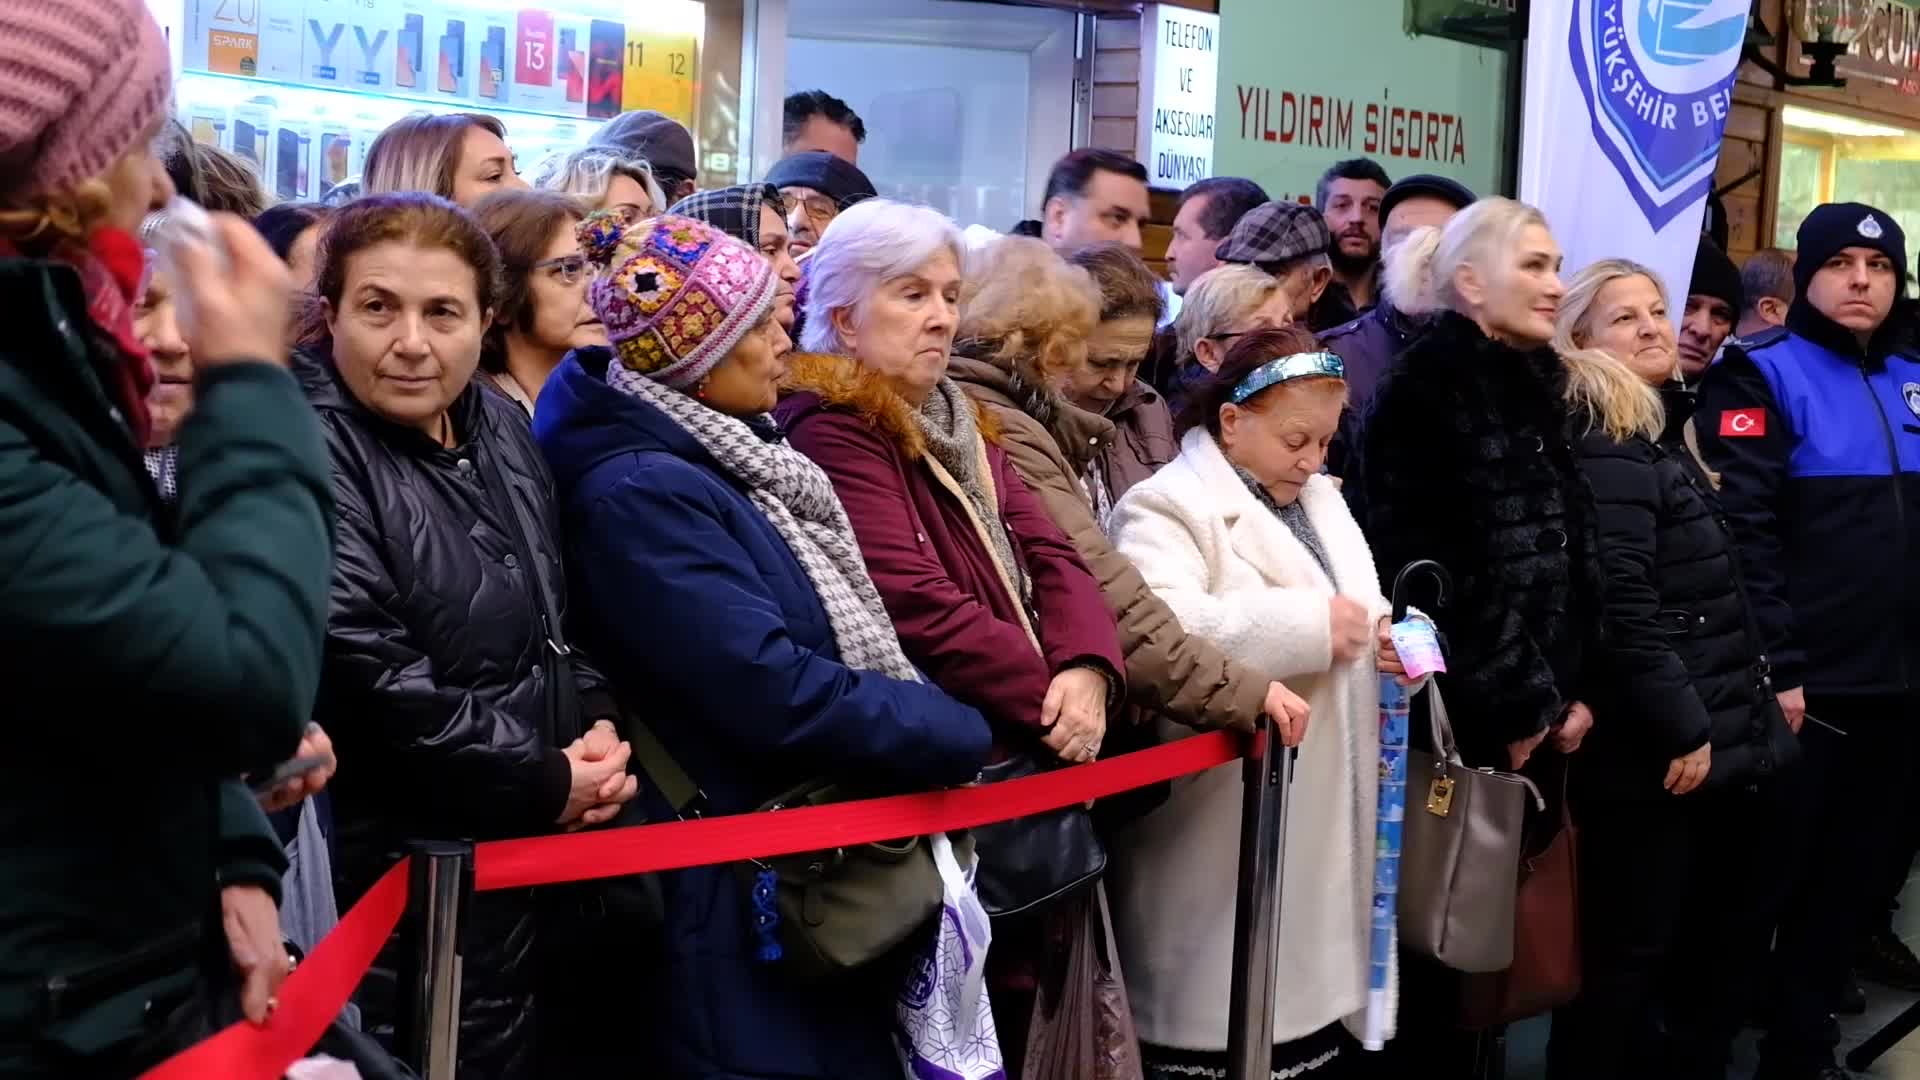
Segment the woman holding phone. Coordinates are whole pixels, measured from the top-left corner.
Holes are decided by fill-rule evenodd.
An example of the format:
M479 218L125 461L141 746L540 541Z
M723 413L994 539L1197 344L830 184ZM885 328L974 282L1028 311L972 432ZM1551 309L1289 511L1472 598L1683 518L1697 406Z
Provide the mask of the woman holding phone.
M0 737L0 1076L132 1076L186 1047L207 1017L238 1006L254 1024L267 1021L288 966L276 911L284 858L253 795L236 778L294 756L314 697L325 617L333 507L319 426L286 368L287 270L244 221L217 215L208 238L188 240L175 255L196 318L183 336L193 371L193 409L177 429L179 502L164 505L139 453L152 436L153 360L134 329L144 258L135 230L174 190L152 148L169 100L169 61L163 35L141 0L53 0L0 6L0 47L12 85L40 85L47 92L12 98L0 122L0 293L10 317L0 364L0 673L29 700L62 701L57 722L8 724ZM71 761L80 753L91 797L77 797ZM71 734L87 730L91 748L77 751ZM135 809L107 792L137 792Z

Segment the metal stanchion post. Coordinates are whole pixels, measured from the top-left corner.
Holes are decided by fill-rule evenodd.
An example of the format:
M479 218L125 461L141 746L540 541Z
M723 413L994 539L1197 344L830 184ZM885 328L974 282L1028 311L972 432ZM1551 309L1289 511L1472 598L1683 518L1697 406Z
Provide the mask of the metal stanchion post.
M1263 716L1255 736L1254 751L1244 763L1244 793L1231 986L1228 1073L1231 1080L1267 1080L1271 1072L1273 1009L1277 989L1276 956L1280 913L1287 803L1296 751L1282 747L1272 722Z
M396 1042L407 1062L425 1080L454 1080L457 1059L459 1011L463 970L463 940L465 916L473 890L473 844L466 842L422 841L412 845L407 916L403 924L404 962L412 966L402 974L400 1024Z

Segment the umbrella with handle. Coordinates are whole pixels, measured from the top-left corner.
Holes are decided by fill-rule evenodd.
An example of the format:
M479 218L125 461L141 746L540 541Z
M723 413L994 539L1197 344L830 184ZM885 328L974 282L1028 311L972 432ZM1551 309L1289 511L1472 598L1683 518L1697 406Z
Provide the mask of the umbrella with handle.
M1379 735L1380 753L1374 885L1371 907L1369 989L1362 1042L1366 1050L1384 1049L1386 1017L1389 1010L1390 979L1396 942L1396 917L1406 800L1409 694L1396 675L1381 674L1380 678ZM1431 560L1419 560L1405 565L1396 576L1392 591L1392 622L1396 627L1409 621L1407 592L1415 576L1430 575L1436 587L1436 609L1445 605L1452 584L1443 566Z

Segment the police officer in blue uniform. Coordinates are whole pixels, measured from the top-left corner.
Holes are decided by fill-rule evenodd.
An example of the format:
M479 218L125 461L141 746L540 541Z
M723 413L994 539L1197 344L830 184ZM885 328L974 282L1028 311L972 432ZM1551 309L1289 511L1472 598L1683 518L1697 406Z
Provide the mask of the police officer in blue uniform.
M1847 1075L1833 1060L1839 1034L1830 1012L1847 978L1855 943L1884 904L1880 882L1889 839L1901 831L1920 742L1915 677L1920 671L1920 545L1909 515L1920 514L1920 361L1894 308L1905 288L1906 250L1903 232L1890 215L1868 205L1845 203L1816 207L1799 228L1794 278L1798 290L1785 326L1731 344L1701 385L1696 423L1703 457L1722 477L1721 493L1781 704L1805 747L1804 792L1792 819L1804 832L1799 845L1781 847L1783 882L1791 890L1776 943L1777 985L1759 1076L1763 1080L1836 1080Z

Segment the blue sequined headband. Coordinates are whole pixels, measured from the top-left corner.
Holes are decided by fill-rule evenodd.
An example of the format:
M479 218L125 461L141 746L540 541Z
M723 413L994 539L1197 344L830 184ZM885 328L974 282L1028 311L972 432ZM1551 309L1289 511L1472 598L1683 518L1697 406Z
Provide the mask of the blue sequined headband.
M1254 369L1235 386L1229 399L1232 404L1241 404L1256 394L1275 385L1302 377L1323 376L1344 379L1344 364L1339 356L1330 351L1291 354L1271 360Z

